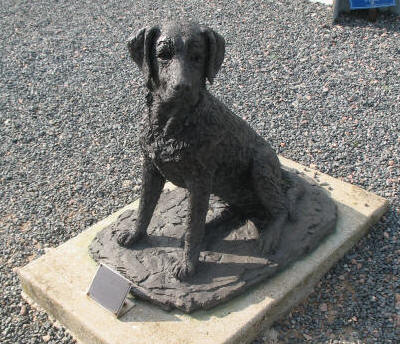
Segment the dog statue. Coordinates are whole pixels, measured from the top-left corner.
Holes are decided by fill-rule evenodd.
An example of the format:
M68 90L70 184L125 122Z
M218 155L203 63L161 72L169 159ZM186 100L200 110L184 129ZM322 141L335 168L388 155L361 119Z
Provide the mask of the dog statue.
M268 143L243 120L234 114L221 102L207 91L206 80L212 83L224 59L225 41L220 35L208 27L188 22L145 28L129 39L128 46L131 57L144 74L149 92L147 99L148 111L145 130L140 138L144 158L142 187L136 227L119 233L117 239L120 246L129 247L146 236L146 231L166 180L189 191L189 211L184 244L184 258L172 268L172 273L181 281L195 273L205 229L206 214L208 210L210 194L214 194L227 203L234 212L252 221L258 230L260 244L265 254L274 250L279 243L281 229L285 222L295 217L294 204L302 191L291 174L282 169L277 156Z

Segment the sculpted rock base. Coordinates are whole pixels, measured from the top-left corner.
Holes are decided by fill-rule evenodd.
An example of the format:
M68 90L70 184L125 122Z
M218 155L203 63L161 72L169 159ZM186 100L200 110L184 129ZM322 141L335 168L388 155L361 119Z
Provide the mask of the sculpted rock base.
M207 218L206 233L196 275L185 281L180 281L173 277L171 271L177 262L182 261L183 251L183 240L185 232L188 200L186 190L180 188L162 193L148 229L148 237L142 240L129 249L119 246L116 240L118 232L134 226L137 216L136 211L127 211L121 215L116 222L100 232L93 241L90 247L90 254L98 262L102 262L117 270L133 283L132 293L139 298L151 301L167 310L176 308L188 313L200 309L208 309L226 301L243 292L255 284L272 276L317 247L321 240L334 230L336 222L336 206L320 187L307 182L303 178L296 176L304 184L305 192L296 205L298 213L296 222L287 221L281 230L283 232L279 246L275 253L262 255L258 231L252 221L225 215L231 213L225 204L215 197L211 198ZM268 236L268 225L260 231Z

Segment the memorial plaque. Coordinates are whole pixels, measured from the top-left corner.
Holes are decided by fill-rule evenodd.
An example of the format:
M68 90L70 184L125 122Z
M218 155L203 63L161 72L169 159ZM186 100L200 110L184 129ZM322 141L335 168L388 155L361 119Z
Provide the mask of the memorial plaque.
M350 0L350 9L354 10L357 9L366 9L373 8L386 7L395 6L397 1L393 0Z
M96 301L102 306L113 313L118 317L122 314L122 310L126 302L126 298L131 288L131 283L117 272L103 264L100 264L87 293L87 295Z

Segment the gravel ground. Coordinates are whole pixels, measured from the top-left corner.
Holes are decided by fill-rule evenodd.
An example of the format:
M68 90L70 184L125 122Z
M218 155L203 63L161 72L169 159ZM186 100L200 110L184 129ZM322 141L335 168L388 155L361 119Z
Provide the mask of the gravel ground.
M211 89L239 115L247 119L282 155L369 190L390 200L391 208L381 221L320 282L308 299L275 325L273 331L261 335L253 343L399 343L400 331L399 227L400 141L400 22L398 18L380 16L375 24L368 23L361 14L343 17L338 26L330 26L331 9L321 4L288 0L205 1L200 4L195 0L179 1L62 1L2 0L0 4L0 58L0 170L1 195L0 214L0 343L74 343L63 328L53 326L46 315L33 309L21 299L20 288L15 269L45 253L47 247L55 247L138 197L141 182L138 146L138 123L144 108L143 78L128 57L124 41L132 31L165 18L177 19L184 15L207 24L223 34L227 42L226 60Z

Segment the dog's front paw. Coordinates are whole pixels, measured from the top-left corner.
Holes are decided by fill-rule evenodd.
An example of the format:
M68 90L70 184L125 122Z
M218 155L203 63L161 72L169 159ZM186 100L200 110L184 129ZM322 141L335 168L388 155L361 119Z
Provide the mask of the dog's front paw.
M280 243L279 236L279 235L270 231L263 231L260 235L258 246L262 256L267 256L276 253Z
M139 231L136 229L132 230L125 230L120 232L117 236L117 241L120 246L126 247L130 247L135 243L141 239L142 239L144 235Z
M172 273L174 277L182 281L194 275L195 271L195 264L193 263L189 260L185 259L185 260L178 262L176 262L172 269Z

